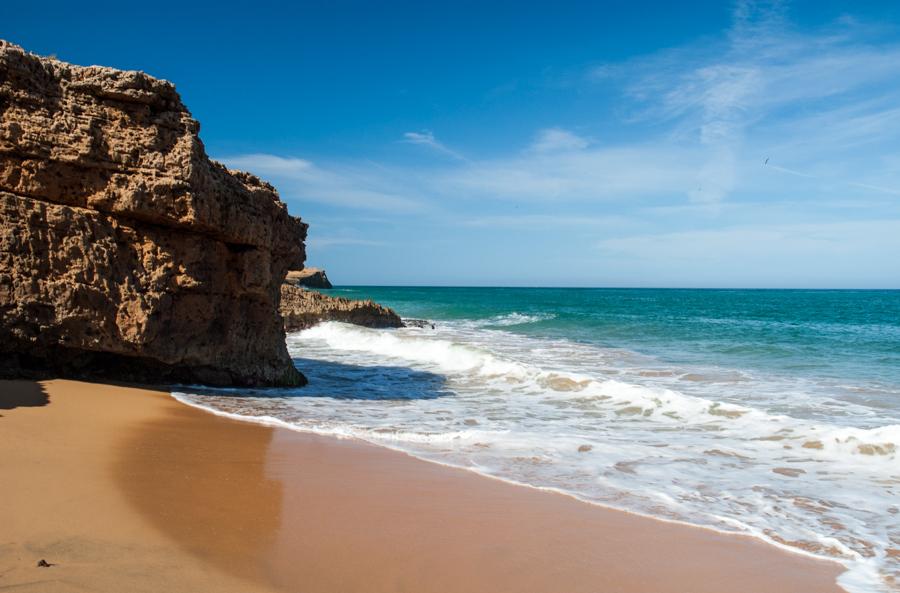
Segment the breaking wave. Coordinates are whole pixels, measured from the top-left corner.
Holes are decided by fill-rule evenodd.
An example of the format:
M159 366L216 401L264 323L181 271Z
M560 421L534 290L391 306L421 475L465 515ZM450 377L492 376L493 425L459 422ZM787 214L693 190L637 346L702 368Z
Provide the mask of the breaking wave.
M329 322L288 337L288 346L311 385L297 391L244 392L244 397L187 391L176 395L180 400L228 414L326 435L360 438L432 460L519 483L566 492L587 501L663 518L753 535L783 547L844 562L850 569L840 583L852 591L891 590L885 579L900 577L896 550L900 536L900 459L900 423L878 424L878 419L847 402L829 420L804 410L833 404L813 391L819 387L723 369L672 367L635 353L560 340L527 337L498 328L534 322L541 318L514 313L485 320L440 323L435 330L375 330Z

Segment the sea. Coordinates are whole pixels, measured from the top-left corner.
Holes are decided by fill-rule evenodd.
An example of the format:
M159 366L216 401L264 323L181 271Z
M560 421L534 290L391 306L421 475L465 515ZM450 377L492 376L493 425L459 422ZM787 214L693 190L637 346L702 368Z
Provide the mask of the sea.
M588 502L662 519L754 536L793 552L838 560L848 568L838 583L852 593L900 591L900 291L826 290L365 287L342 287L322 292L356 299L369 298L395 309L404 318L429 320L424 327L373 329L330 322L287 336L287 345L297 367L311 380L301 389L217 390L183 387L173 394L181 401L224 414L312 433L360 439L426 459L535 488L559 491Z

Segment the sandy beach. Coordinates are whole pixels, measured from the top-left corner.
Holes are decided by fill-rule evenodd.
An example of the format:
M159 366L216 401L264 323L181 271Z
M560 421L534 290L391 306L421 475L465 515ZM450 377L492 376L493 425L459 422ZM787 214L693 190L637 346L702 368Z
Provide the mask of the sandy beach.
M178 403L164 391L59 380L46 382L0 381L0 473L5 477L0 517L0 589L22 591L302 591L310 593L359 592L539 592L694 593L835 592L839 565L791 554L752 539L658 521L590 505L562 495L520 487L427 462L360 442L320 437L221 418ZM42 558L53 565L45 569L35 566Z

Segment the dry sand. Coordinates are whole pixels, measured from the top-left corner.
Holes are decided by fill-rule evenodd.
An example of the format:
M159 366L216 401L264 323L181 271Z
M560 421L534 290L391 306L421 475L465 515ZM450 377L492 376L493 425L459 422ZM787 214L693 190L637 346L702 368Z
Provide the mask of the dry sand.
M582 503L562 495L514 486L355 441L324 438L220 418L180 404L161 391L66 381L0 383L0 591L296 591L306 593L500 593L504 592L589 593L825 593L841 591L834 583L841 567L788 553L752 539L657 521ZM42 558L56 565L45 569L35 565Z

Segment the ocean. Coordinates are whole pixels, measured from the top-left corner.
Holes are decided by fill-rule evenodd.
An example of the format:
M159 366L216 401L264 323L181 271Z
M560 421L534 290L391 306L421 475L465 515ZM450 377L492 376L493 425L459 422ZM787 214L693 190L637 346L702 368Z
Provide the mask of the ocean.
M289 350L311 385L295 390L208 390L184 387L174 395L184 402L247 419L316 433L358 438L430 460L533 487L557 490L590 502L664 519L752 535L796 552L837 559L849 567L839 583L851 592L900 591L900 291L345 287L322 292L352 298L371 298L396 310L402 317L433 320L432 327L375 330L329 322L287 337Z

